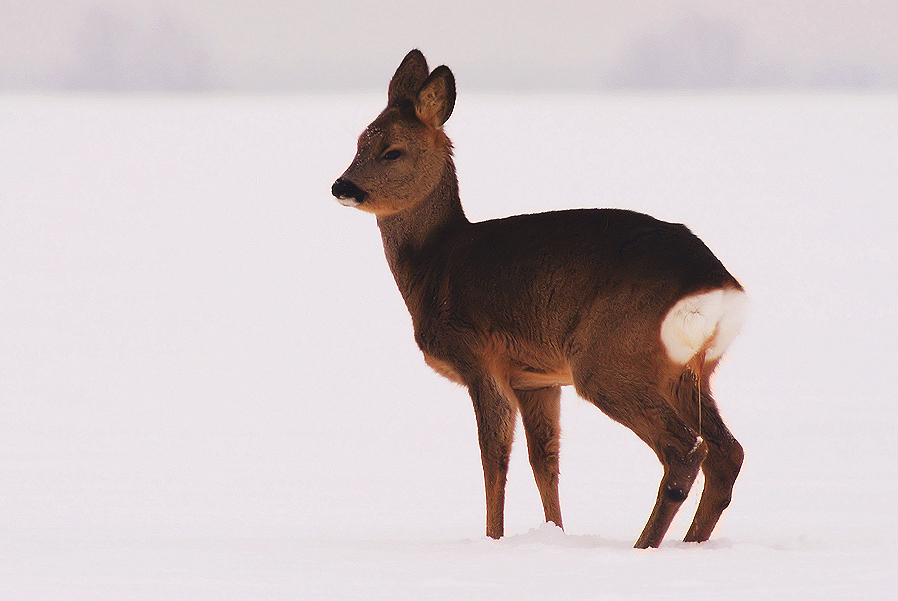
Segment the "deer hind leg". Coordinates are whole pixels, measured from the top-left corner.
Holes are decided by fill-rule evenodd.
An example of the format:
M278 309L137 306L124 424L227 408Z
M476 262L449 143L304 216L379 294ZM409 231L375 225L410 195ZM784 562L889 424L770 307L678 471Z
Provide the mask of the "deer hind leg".
M704 487L696 514L684 540L688 542L703 542L708 540L722 513L729 506L735 481L740 471L744 455L742 447L730 432L722 420L715 402L709 393L708 375L703 376L700 391L696 386L692 374L684 373L679 382L677 396L682 408L681 413L693 429L698 427L698 411L701 407L701 435L708 444L708 454L702 465L702 471L705 477ZM697 400L700 392L701 403Z
M560 400L560 386L555 386L534 390L515 390L518 400L527 441L529 459L542 502L546 521L563 528L558 489L559 476Z
M594 378L581 378L574 383L579 394L597 406L608 416L629 428L650 446L662 463L663 475L653 510L640 536L634 546L638 548L658 547L682 503L686 499L708 450L706 443L699 438L693 429L686 425L676 413L671 404L660 395L647 389L621 390L609 395Z
M504 506L506 481L515 425L516 411L515 405L488 377L468 385L469 391L474 405L484 476L486 499L486 535L496 540L504 535Z
M664 428L664 433L655 437L655 442L650 443L661 461L664 469L664 473L652 513L634 547L639 548L658 547L680 507L687 497L704 459L708 452L707 444L698 437L694 437L692 445L688 450L671 440L681 441L682 437L672 437L670 427L678 428L679 426L671 424Z
M739 473L744 455L741 445L724 429L725 434L717 439L708 439L710 443L707 457L702 465L702 470L705 477L704 489L693 521L684 539L687 542L703 542L709 539L724 510L729 506L735 481Z

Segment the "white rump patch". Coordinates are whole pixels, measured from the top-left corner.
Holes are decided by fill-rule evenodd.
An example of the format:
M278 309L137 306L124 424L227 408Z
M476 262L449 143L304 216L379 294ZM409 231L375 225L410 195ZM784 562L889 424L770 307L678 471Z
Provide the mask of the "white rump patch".
M734 289L718 289L707 292L688 296L676 303L666 316L661 326L660 334L662 342L670 359L679 364L686 365L699 351L706 351L705 360L712 360L720 358L741 329L744 318L747 298L744 292Z

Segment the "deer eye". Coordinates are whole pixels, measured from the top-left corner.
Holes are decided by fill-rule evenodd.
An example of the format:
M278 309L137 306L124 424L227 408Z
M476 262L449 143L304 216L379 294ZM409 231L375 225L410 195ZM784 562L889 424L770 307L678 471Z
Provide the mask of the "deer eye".
M394 149L386 152L382 157L384 160L391 161L397 160L402 155L402 151Z

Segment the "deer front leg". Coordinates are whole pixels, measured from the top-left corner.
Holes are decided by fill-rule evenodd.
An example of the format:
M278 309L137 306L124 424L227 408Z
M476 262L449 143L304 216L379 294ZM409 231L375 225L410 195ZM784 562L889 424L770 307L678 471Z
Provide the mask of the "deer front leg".
M489 380L482 380L469 385L469 391L474 405L484 476L486 499L486 535L496 540L504 535L504 505L506 481L515 424L516 413L514 406L506 396Z
M554 386L535 390L516 390L527 441L530 462L543 505L546 521L563 528L558 487L559 482L560 394L560 387Z

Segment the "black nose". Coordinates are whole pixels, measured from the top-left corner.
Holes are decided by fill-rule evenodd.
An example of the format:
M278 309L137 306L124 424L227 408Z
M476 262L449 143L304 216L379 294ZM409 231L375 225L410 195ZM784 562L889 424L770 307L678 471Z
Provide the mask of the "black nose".
M367 195L367 193L360 189L357 185L350 181L341 178L336 180L332 187L332 194L341 201L354 201L349 204L357 205L362 203Z

